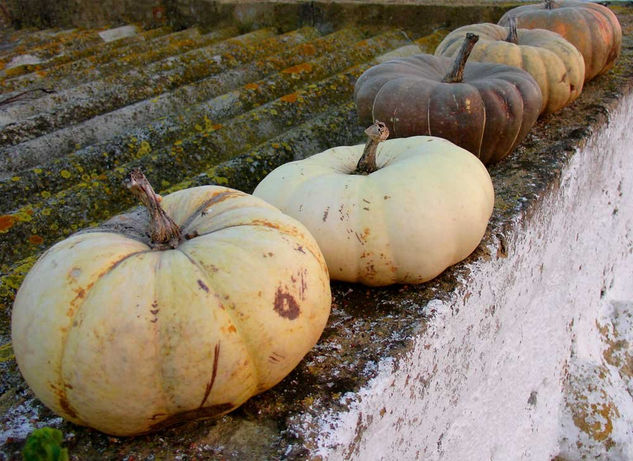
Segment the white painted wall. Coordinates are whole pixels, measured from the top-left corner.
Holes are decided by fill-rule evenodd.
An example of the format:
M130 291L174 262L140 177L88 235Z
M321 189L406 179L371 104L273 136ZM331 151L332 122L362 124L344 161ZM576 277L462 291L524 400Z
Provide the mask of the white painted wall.
M633 381L621 370L605 362L603 353L607 345L598 326L619 325L619 340L626 341L623 354L633 354L633 154L633 95L621 100L617 110L610 114L610 123L592 136L576 153L563 173L560 189L549 192L531 212L513 224L507 236L508 257L473 263L470 276L448 303L433 301L425 308L437 311L427 331L416 338L414 349L402 360L379 363L380 374L359 392L342 397L352 402L348 413L332 413L316 422L317 449L311 454L325 459L392 460L467 460L471 461L550 460L559 453L563 459L633 459ZM571 416L586 407L590 431L580 429ZM315 428L315 421L305 421L305 429ZM609 412L599 412L610 402Z

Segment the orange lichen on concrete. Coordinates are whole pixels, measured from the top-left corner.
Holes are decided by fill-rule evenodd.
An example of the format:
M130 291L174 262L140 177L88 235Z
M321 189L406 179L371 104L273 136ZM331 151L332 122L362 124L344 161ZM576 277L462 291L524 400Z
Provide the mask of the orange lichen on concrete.
M42 244L44 241L44 240L41 236L37 235L31 235L28 240L29 240L29 243L36 245Z
M307 62L306 63L302 63L291 67L289 67L281 71L282 73L291 74L296 74L304 72L311 72L313 68L312 64L311 64Z
M3 215L1 216L0 217L0 233L6 233L15 223L15 217L8 215Z
M299 52L303 55L308 56L312 56L316 55L317 51L315 46L311 43L307 43L299 46Z
M285 102L292 103L296 102L298 98L298 94L297 92L293 92L293 93L288 94L281 97L280 100Z
M248 90L255 90L259 88L259 85L256 83L249 83L245 85L244 84L244 88Z

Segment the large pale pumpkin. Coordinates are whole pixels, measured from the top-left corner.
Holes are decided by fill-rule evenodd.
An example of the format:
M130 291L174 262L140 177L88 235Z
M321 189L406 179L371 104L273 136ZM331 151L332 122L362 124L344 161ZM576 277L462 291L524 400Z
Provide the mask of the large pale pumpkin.
M26 381L45 405L76 424L89 426L110 434L129 435L149 432L180 421L218 416L236 408L250 397L269 388L286 376L317 341L328 318L331 302L328 273L320 249L305 227L260 199L232 189L210 186L180 191L164 197L161 204L182 233L163 236L160 245L153 230L152 241L147 237L148 215L144 210L115 218L101 228L74 235L50 248L29 272L16 297L12 319L12 336L16 359Z
M476 155L485 164L497 162L509 155L524 138L538 118L542 104L542 96L538 84L530 74L519 68L493 63L466 62L471 50L478 38L475 34L468 34L462 49L455 59L424 54L388 61L372 67L363 73L356 82L354 96L361 124L368 125L375 120L381 120L386 123L393 137L406 137L418 135L429 135L445 138Z
M490 177L484 165L472 154L448 141L437 137L418 136L384 141L375 151L375 168L360 172L363 145L335 147L303 160L284 164L273 171L257 186L254 193L305 224L316 239L323 252L332 278L375 286L397 283L419 283L432 279L448 267L464 259L476 248L484 234L493 207L494 195Z
M608 8L597 3L572 0L546 0L545 2L517 7L510 10L503 15L498 23L503 26L507 26L511 17L516 18L518 27L529 29L545 29L558 33L576 47L583 56L585 63L585 82L609 70L621 52L622 34L621 27L616 15Z
M531 74L539 85L543 98L541 113L554 113L572 102L581 94L585 75L585 67L583 57L575 47L559 35L551 31L539 29L519 29L486 23L461 26L448 34L435 50L435 55L450 57L457 54L467 33L477 34L479 39L471 53L470 59L474 61L504 64L521 68Z

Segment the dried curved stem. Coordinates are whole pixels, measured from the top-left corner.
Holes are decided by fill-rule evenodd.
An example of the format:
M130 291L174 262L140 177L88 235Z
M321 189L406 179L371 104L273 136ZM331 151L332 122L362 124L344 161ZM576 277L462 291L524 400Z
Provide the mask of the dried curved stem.
M368 135L368 139L361 157L358 162L355 171L351 174L358 174L367 175L377 170L376 159L377 146L381 142L387 139L389 135L389 131L387 127L383 122L375 121L374 124L367 128L364 133Z
M508 34L505 40L507 42L515 44L518 44L518 40L517 21L516 17L510 17L508 21Z
M479 36L472 33L467 33L462 46L458 53L451 69L443 79L442 82L449 83L458 83L462 82L465 65L468 58L477 41L479 40Z
M155 192L147 179L140 169L136 168L129 175L124 182L129 191L141 201L148 211L150 218L149 231L149 235L154 248L164 249L167 248L176 248L180 242L182 237L180 229L176 223L170 218L160 204L162 197Z
M554 5L554 1L552 0L545 0L545 9L549 10L553 9Z

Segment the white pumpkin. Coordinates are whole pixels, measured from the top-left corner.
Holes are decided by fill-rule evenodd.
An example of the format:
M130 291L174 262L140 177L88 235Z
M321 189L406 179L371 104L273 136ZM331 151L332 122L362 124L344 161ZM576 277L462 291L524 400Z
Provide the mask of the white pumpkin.
M444 139L426 136L416 136L385 141L379 144L375 154L377 170L365 175L355 173L364 148L360 145L335 147L306 159L285 164L272 171L257 187L253 193L302 222L315 237L324 255L332 278L375 286L397 283L419 283L434 278L449 266L463 260L477 247L483 236L493 209L494 197L493 186L486 168L474 155Z
M120 216L101 229L76 234L50 248L31 269L16 297L12 318L13 348L22 374L40 400L52 410L75 423L116 435L130 435L149 432L184 420L219 416L235 408L252 396L273 386L288 374L317 341L328 319L331 300L328 272L318 246L304 226L258 198L224 187L207 186L177 192L164 197L161 204L182 232L179 238L163 240L174 245L147 241L147 215L144 211Z

